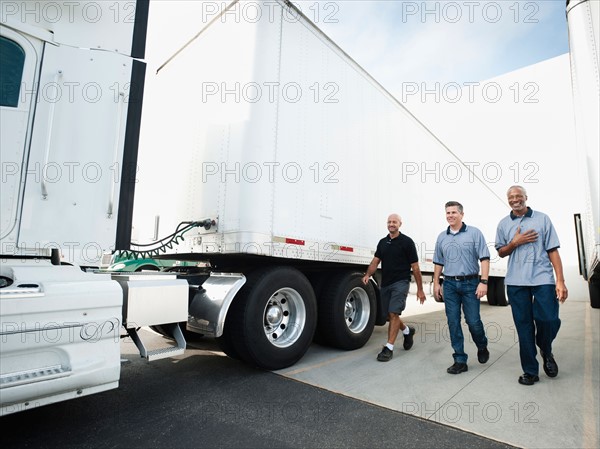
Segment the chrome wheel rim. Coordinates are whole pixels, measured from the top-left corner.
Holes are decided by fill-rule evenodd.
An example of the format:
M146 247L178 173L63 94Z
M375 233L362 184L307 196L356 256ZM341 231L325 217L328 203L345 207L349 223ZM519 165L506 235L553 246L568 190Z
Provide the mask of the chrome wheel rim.
M282 288L273 293L267 302L264 310L263 319L264 331L266 336L270 343L276 347L283 348L291 346L299 339L306 324L306 308L301 294L293 288Z
M368 294L363 288L356 287L350 291L346 298L344 306L344 318L346 325L351 332L357 334L363 332L368 323L370 312L370 306Z

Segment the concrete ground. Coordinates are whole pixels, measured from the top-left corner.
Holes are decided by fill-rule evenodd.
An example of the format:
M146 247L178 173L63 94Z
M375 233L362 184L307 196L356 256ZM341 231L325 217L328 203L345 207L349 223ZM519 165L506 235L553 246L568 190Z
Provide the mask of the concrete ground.
M312 346L302 360L292 367L276 372L283 376L392 410L409 414L471 432L502 442L523 448L600 448L600 413L599 342L600 310L591 308L587 300L568 299L560 308L562 325L552 351L559 366L559 375L553 379L546 376L540 366L540 381L533 386L522 386L516 381L521 373L518 342L509 307L493 307L482 301L481 313L489 342L490 358L487 364L478 364L476 350L465 326L465 350L470 355L468 372L457 375L446 374L446 368L452 364L452 353L443 305L436 303L429 297L424 305L418 304L414 296L409 296L407 309L403 315L406 322L417 329L413 348L409 351L402 350L402 340L398 339L393 359L386 363L376 362L376 356L387 339L387 326L377 327L368 344L358 350L346 352L316 345Z

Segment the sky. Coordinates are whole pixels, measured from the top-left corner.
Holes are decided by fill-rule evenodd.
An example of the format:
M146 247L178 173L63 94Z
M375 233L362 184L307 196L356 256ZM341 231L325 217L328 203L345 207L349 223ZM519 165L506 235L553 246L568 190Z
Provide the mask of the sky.
M385 87L398 97L399 84L403 82L460 83L482 81L569 52L564 0L548 0L448 1L444 0L410 1L403 0L357 1L302 0L294 2L302 12Z
M565 0L455 0L293 0L294 4L338 45L387 88L400 80L407 81L474 82L484 80L569 52L565 13ZM230 2L223 0L152 0L150 12L171 23L178 23L177 27L170 30L168 36L159 31L159 39L183 43L216 16L216 11ZM240 18L252 20L260 2L253 0L241 0L237 11ZM267 0L259 10L266 15L274 2Z

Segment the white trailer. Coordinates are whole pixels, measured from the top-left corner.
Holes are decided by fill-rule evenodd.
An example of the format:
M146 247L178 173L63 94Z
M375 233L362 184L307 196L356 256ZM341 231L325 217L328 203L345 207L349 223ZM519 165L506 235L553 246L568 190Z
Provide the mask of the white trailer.
M435 237L444 226L443 204L450 199L462 201L470 218L493 243L497 212L506 205L473 171L474 163L460 160L402 105L292 5L284 1L254 3L261 16L239 21L240 2L234 1L148 80L148 91L144 94L144 53L149 2L2 2L2 59L1 134L2 184L0 292L0 361L1 415L117 387L120 373L119 343L123 326L148 360L182 353L186 343L183 334L216 336L227 354L268 369L285 368L300 359L314 339L342 349L360 348L369 338L375 324L385 324L386 317L379 308L378 275L367 287L360 281L391 212L400 212L405 222L401 230L416 240L423 272L431 273ZM183 268L175 273L110 274L93 272L104 251L113 249L181 260L209 262L211 273ZM150 202L158 205L162 230L172 235L147 247L130 245L134 196L138 213ZM175 345L159 351L147 351L136 330L147 325L177 341ZM488 301L506 305L501 269L494 260ZM161 185L156 196L151 182Z
M445 228L444 203L455 198L466 206L466 219L481 227L492 247L497 218L507 205L473 170L476 163L463 162L412 114L289 2L253 2L252 15L244 13L247 3L234 1L162 64L147 85L154 90L146 96L140 146L154 149L141 155L134 221L138 229L153 229L155 213L159 215L163 235L182 223L207 222L213 226L189 229L183 241L141 248L145 255L209 261L213 270L191 301L187 330L219 338L225 353L269 369L281 368L297 361L306 352L315 332L321 342L343 349L361 348L371 335L375 323L384 324L386 317L378 308L378 281L364 287L360 282L379 239L385 235L386 216L396 211L404 217L402 231L413 238L420 252L422 272L433 273L431 259L437 234ZM494 260L489 302L506 305L502 265ZM151 207L145 225L140 217Z
M575 215L575 225L578 248L580 273L588 283L591 307L600 308L600 182L599 174L600 160L600 7L599 1L577 0L567 0L567 19L569 34L570 55L577 140L577 148L581 169L582 188L584 192L585 211Z

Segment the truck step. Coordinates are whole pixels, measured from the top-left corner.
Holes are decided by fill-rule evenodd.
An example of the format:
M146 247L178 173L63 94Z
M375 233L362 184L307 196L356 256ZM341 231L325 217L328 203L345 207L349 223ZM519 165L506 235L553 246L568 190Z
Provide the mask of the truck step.
M168 348L163 348L155 350L147 351L147 357L148 361L156 360L165 358L178 356L184 354L185 348L181 348L173 346Z
M42 381L68 376L71 372L71 370L60 365L51 366L24 371L19 372L7 373L0 376L0 389L5 388Z
M176 345L169 345L169 346L157 349L149 350L145 347L138 333L136 328L127 328L128 333L136 345L142 357L146 358L149 362L155 360L178 356L184 353L186 346L186 342L178 323L162 324L161 326L175 341Z

